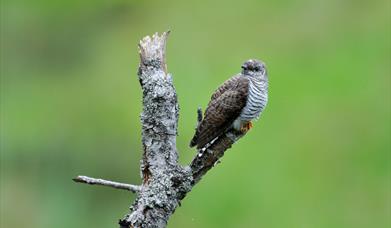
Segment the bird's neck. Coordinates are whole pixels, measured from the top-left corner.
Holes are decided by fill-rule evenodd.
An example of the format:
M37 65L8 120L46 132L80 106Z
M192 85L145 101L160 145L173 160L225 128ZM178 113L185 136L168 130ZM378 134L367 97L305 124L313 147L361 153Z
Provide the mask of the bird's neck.
M268 81L263 79L260 77L248 77L250 83L250 87L255 88L256 88L262 92L265 93L267 93L268 87Z

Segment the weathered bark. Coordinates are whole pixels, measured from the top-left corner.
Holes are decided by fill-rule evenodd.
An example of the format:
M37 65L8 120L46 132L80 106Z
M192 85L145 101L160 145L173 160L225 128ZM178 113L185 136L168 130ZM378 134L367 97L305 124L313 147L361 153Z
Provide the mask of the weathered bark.
M140 53L140 63L138 73L139 79L143 92L143 110L141 115L142 133L143 155L141 163L141 168L143 183L136 200L131 208L131 213L127 214L120 222L121 227L165 227L170 215L174 212L180 201L191 188L191 183L192 179L190 170L182 168L178 163L178 155L176 147L176 142L178 115L178 106L176 93L172 81L171 75L167 73L165 61L165 49L168 31L160 36L156 34L151 38L148 36L141 40L139 45Z
M142 186L136 186L138 195L130 210L119 223L121 228L140 227L165 227L170 217L178 206L180 202L192 188L214 165L224 154L243 134L231 130L216 140L207 150L198 152L190 165L183 167L178 163L178 156L176 145L177 128L179 112L176 93L171 76L167 71L165 59L165 50L168 32L164 32L160 37L157 33L151 37L147 36L139 42L140 58L140 63L138 71L139 80L143 93L143 110L141 116L143 154L141 162L141 168ZM202 120L202 113L198 110L198 121ZM107 186L116 186L108 184Z

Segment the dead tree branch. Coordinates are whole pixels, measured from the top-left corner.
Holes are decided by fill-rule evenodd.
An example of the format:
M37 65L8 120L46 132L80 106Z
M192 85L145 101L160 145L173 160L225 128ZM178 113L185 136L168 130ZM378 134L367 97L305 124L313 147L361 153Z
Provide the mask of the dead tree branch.
M74 181L80 183L84 183L92 185L99 185L111 187L118 189L121 189L130 191L134 193L138 192L140 190L140 186L133 185L129 184L122 183L111 181L106 180L102 179L98 179L85 176L78 176L75 178L73 178Z
M198 151L193 160L188 166L182 167L178 162L178 155L176 147L176 141L179 112L176 92L173 85L172 76L168 73L165 59L166 43L169 32L165 32L161 35L155 34L151 37L147 36L139 42L140 61L138 76L143 93L143 110L141 114L143 153L141 163L141 170L142 186L137 186L83 177L75 178L77 182L110 186L125 186L129 188L122 188L137 192L137 197L130 210L119 223L121 228L150 227L165 227L170 217L178 206L180 202L192 188L219 160L225 154L223 153L244 135L234 131L229 131L211 144L206 151ZM197 122L202 121L202 111L198 108L197 115Z

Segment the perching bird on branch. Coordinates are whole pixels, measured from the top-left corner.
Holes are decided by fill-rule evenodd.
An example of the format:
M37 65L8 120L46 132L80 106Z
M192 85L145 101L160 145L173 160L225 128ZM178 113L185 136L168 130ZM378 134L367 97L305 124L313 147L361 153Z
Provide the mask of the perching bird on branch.
M262 61L251 59L243 64L241 73L229 79L214 92L205 112L204 117L197 127L194 135L190 143L190 147L197 146L197 149L202 149L207 147L217 138L232 128L243 133L247 132L252 126L251 121L259 118L267 103L268 99L268 78L265 65Z

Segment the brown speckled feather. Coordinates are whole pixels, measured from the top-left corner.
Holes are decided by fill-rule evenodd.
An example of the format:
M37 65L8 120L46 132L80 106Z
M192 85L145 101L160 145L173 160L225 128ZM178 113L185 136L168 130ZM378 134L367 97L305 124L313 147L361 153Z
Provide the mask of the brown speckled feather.
M224 133L232 124L239 115L246 104L247 100L249 83L248 79L241 75L238 75L228 80L216 90L212 96L205 113L204 118L199 125L193 138L190 143L190 147L197 146L198 149L202 148L214 139Z

